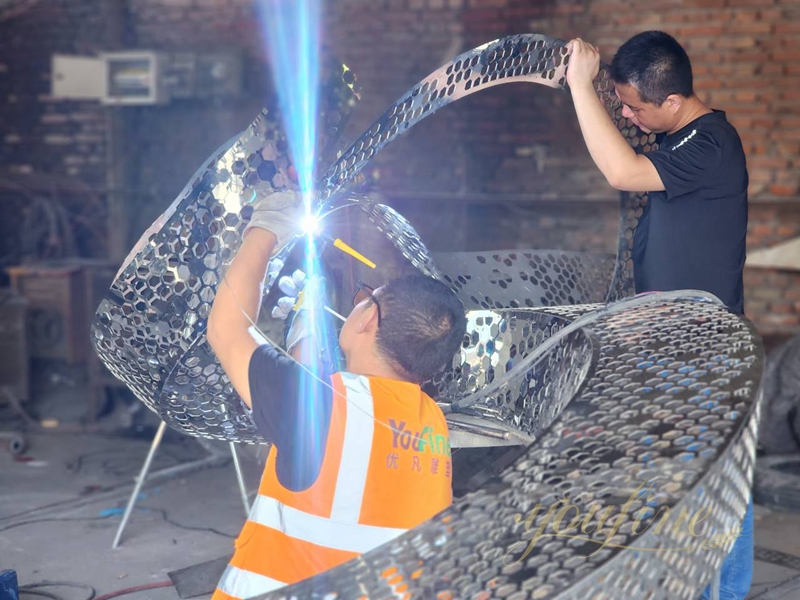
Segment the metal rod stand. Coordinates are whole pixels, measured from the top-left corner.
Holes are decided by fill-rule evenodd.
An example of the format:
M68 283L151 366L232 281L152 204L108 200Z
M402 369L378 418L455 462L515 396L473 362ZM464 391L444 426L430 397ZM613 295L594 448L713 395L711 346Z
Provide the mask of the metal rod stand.
M154 437L150 448L126 507L122 520L119 526L112 544L112 550L118 547L121 536L126 526L141 488L144 482L156 451L161 442L167 424L162 420Z
M249 505L247 492L237 452L234 442L229 442L232 457L236 474L238 484L246 515L247 517L250 512L250 505Z
M116 549L119 545L122 534L125 529L138 497L142 486L148 477L148 473L154 456L162 440L167 424L162 420L154 437L141 470L135 481L135 485L128 502L121 521L112 544L112 549ZM212 453L207 457L163 469L150 474L149 481L168 478L187 473L204 468L222 466L228 462L229 458L225 455ZM235 468L238 485L244 506L246 515L250 514L246 488L236 450L235 445L232 441L230 447Z

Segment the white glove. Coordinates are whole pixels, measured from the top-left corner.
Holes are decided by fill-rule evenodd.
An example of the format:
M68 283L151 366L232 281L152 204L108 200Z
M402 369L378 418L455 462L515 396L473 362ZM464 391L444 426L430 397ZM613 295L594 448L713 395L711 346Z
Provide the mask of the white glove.
M278 284L280 289L287 295L279 299L271 314L273 318L277 318L282 320L286 320L296 304L300 293L303 289L306 277L304 272L300 270L296 270L291 277L287 276L281 277Z
M298 191L287 190L269 194L259 197L252 203L254 213L244 231L245 236L252 227L257 227L272 232L278 238L273 254L277 253L300 229L304 210L302 196Z

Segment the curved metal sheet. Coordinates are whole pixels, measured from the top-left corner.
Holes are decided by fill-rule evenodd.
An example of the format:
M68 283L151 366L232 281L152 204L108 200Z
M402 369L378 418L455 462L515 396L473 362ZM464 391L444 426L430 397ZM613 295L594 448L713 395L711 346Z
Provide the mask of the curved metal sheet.
M561 411L560 417L514 462L478 491L455 500L450 508L393 541L323 574L258 598L386 598L400 596L424 598L598 599L641 598L695 600L720 567L733 542L731 536L717 546L702 543L739 526L749 501L754 462L763 349L751 324L710 299L673 293L626 300L612 310L600 310L585 329L598 351L596 365L578 394ZM591 513L577 539L553 534L551 508L567 497L577 508L566 514L568 520ZM673 517L657 534L658 522L638 536L634 531L636 518L647 503L664 514L662 507L672 508ZM703 509L705 536L692 536L686 524L675 529L677 515L684 509L690 517ZM538 526L545 524L545 536L520 560ZM597 533L598 520L609 511L605 526ZM527 522L537 504L543 507ZM633 497L626 511L621 509Z

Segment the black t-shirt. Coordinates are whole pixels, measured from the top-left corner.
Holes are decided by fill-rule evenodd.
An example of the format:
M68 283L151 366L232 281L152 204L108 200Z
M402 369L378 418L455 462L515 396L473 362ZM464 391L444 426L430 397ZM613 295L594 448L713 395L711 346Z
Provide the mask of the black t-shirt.
M248 370L253 419L260 434L277 447L276 472L281 485L293 491L301 491L311 486L319 475L325 450L332 409L332 393L329 373L319 373L319 378L329 384L325 385L311 375L295 361L283 355L270 345L265 344L258 347L251 358Z
M696 289L711 292L737 313L743 313L743 275L747 221L747 197L748 177L744 152L737 132L728 122L723 111L715 111L700 117L674 134L661 136L659 149L643 154L655 165L666 191L648 193L650 198L634 235L633 258L636 292Z

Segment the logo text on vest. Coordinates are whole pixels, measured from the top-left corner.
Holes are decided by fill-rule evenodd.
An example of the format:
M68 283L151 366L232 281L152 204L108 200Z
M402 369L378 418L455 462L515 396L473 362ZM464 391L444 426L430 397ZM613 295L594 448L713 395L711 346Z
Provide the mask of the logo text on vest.
M420 431L412 431L406 428L406 421L397 422L390 417L389 422L392 431L393 439L392 443L394 448L410 449L416 452L427 452L440 455L451 456L451 451L448 436L440 434L433 434L433 427L427 426Z

